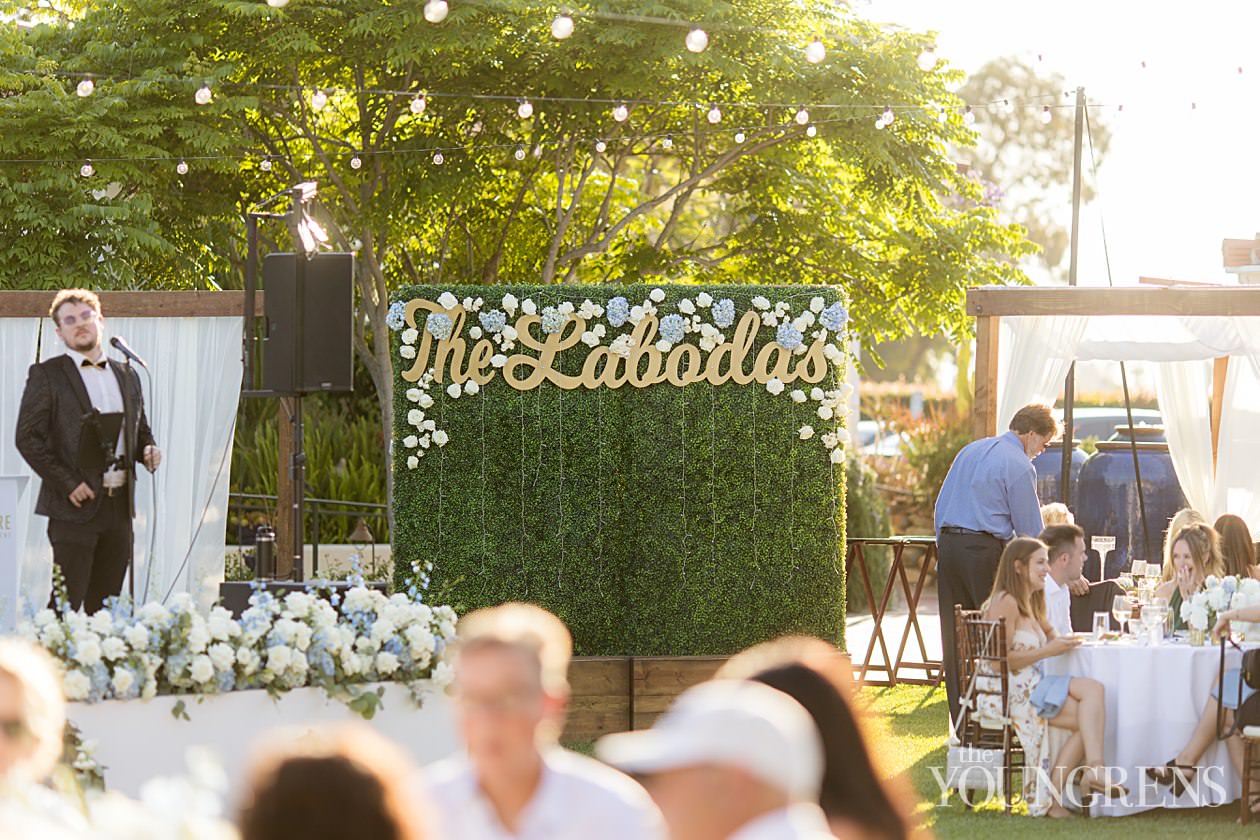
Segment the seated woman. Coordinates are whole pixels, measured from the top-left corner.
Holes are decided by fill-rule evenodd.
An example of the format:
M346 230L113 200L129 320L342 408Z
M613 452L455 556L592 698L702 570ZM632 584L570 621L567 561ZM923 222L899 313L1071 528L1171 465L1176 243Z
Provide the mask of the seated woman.
M1040 508L1044 527L1048 528L1056 525L1069 524L1075 524L1074 516L1066 505L1060 502L1043 504Z
M1175 538L1186 527L1196 524L1206 524L1206 518L1196 510L1189 508L1184 508L1176 513L1171 519L1165 534L1163 550L1163 559L1162 580L1166 582L1174 579L1175 575L1172 559L1172 546Z
M1225 670L1223 682L1224 698L1218 697L1218 688L1214 687L1192 736L1180 752L1163 766L1146 770L1147 776L1164 786L1172 786L1173 794L1179 797L1192 782L1197 772L1197 764L1218 736L1218 708L1223 705L1226 709L1223 719L1226 730L1233 730L1234 716L1239 706L1254 694L1255 690L1241 682L1241 671L1237 668ZM1260 604L1225 610L1219 613L1212 634L1214 638L1229 633L1231 621L1260 622ZM1243 774L1244 746L1239 732L1233 732L1225 741L1231 763L1239 776ZM1260 811L1260 797L1251 802L1252 813Z
M1260 568L1257 564L1255 545L1250 530L1242 518L1232 514L1224 514L1215 521L1214 528L1220 539L1220 546L1225 574L1237 576L1240 580L1250 577L1260 578Z
M1045 615L1044 589L1049 567L1047 547L1037 539L1017 538L1008 543L1000 559L992 593L982 608L986 620L1006 620L1009 675L1009 714L1024 750L1026 767L1054 768L1049 778L1055 792L1041 790L1042 773L1025 773L1024 794L1031 814L1063 817L1071 813L1061 804L1068 784L1077 768L1085 767L1080 779L1083 791L1098 791L1108 796L1128 793L1122 786L1107 784L1103 756L1105 713L1103 685L1093 679L1042 675L1042 660L1068 652L1079 644L1079 640L1056 636ZM1048 756L1046 723L1072 733L1056 756ZM1001 709L986 709L986 701L997 701L996 695L983 695L979 707L980 714L1000 714Z
M1176 534L1171 543L1171 555L1175 578L1162 584L1156 589L1155 596L1167 599L1174 619L1174 630L1186 630L1186 623L1181 614L1181 605L1199 590L1209 575L1221 576L1224 571L1217 534L1214 530L1205 524L1194 524L1186 527Z

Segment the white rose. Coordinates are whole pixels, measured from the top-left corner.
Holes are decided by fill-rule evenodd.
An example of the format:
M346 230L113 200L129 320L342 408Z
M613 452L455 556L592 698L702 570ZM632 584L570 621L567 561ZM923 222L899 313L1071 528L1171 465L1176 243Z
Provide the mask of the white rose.
M288 667L294 654L291 648L283 645L277 645L267 649L267 657L266 670L274 672L283 671Z
M768 327L776 327L778 324L778 317L773 311L766 311L761 313L761 318L763 326Z
M696 311L695 305L690 298L684 298L678 302L678 308L680 312L686 315L694 315Z
M414 359L416 356L416 350L414 346L408 345L404 345L399 348L399 353L400 357L408 359Z
M596 347L599 343L599 338L593 331L587 330L582 333L581 340L583 343L590 347Z
M398 657L387 651L383 651L375 657L375 665L377 672L383 675L388 675L394 673L398 668L400 664Z
M501 369L506 365L507 357L502 354L496 354L490 358L491 364L494 368Z
M809 306L810 310L814 313L821 313L826 304L824 298L820 296L816 296L811 298Z
M103 640L101 647L101 652L105 659L110 660L115 660L127 656L127 646L123 639L116 636L111 636Z
M190 670L190 675L194 682L200 683L204 683L208 682L214 678L214 667L209 655L201 654L193 658Z
M66 673L63 682L63 689L67 700L83 700L89 695L91 688L90 680L87 675L78 670L73 670Z
M405 395L408 400L412 402L419 402L422 394L421 390L417 388L411 388L406 391Z
M224 642L219 642L210 647L207 654L216 669L220 671L227 671L232 669L236 659L236 653L230 645Z
M842 428L838 428L835 433L838 441L843 445L847 445L851 439L850 435L847 429Z
M482 338L483 334L483 329L479 326L474 326L469 329L469 335L471 339L478 339Z
M832 408L826 405L822 405L818 407L817 412L818 417L823 420L829 420L833 418L834 414Z
M700 344L700 348L705 352L711 352L717 347L717 343L712 337L701 337Z
M437 303L445 309L452 309L459 305L459 301L451 292L447 291L442 294L438 299Z
M108 611L102 610L94 614L89 621L89 625L92 631L103 637L110 635L113 631L113 622L111 614Z
M833 344L828 343L823 346L824 355L829 361L838 366L844 361L844 355L840 348Z
M475 380L469 379L464 385L464 390L467 395L476 395L480 389L480 385Z
M102 654L100 643L93 635L80 641L76 636L75 643L75 652L73 656L73 660L85 666L91 667L100 662Z
M422 393L417 403L424 409L431 408L434 404L434 399L428 393Z
M418 442L421 449L427 449L430 445L430 435L426 434L420 436Z
M190 651L194 653L199 653L203 652L211 640L210 635L203 622L199 621L195 618L193 624L188 633L187 642L187 646Z
M513 342L519 338L519 335L515 327L509 325L504 327L500 332L500 335L504 340L507 343Z
M562 314L571 315L575 312L574 304L570 301L565 300L561 302L557 307L557 311Z
M419 424L423 422L425 416L424 412L418 409L411 409L407 415L407 422L414 426L419 426Z
M760 295L754 297L751 302L754 307L761 310L767 310L771 305L769 300L765 297Z
M529 298L526 299L521 302L521 309L524 314L529 315L537 315L537 306L536 302Z
M672 345L667 339L662 339L656 342L655 346L658 351L665 353L669 351Z
M789 394L792 400L797 403L801 403L805 402L807 398L805 392L800 389L795 389Z
M404 344L410 345L415 344L418 339L419 334L417 329L413 328L408 328L402 332L401 339Z
M808 440L814 436L814 429L808 425L804 425L799 430L799 437L801 441Z
M666 296L664 291L659 288L653 288L649 294L650 299L657 303L663 302Z
M707 308L711 306L713 302L713 298L709 293L702 291L696 295L696 301L697 305L703 308Z
M474 303L472 296L468 296L463 299L462 304L466 310L472 310Z
M418 468L419 462L419 458L413 455L408 457L406 462L408 468L413 470Z
M430 419L426 419L420 427L423 431L432 432L436 430L436 425L434 420Z
M803 333L807 330L810 324L806 319L805 315L797 317L792 323L795 328Z
M822 435L822 440L826 448L833 449L839 445L838 438L834 432L829 432Z
M781 394L785 388L784 383L779 378L775 377L769 380L766 384L766 389L770 394L775 395Z
M462 390L459 383L453 382L447 386L446 391L447 395L452 399L457 399L461 396Z
M449 440L449 437L446 431L442 430L438 430L433 433L432 438L433 443L440 447L445 446Z
M514 314L518 305L518 300L512 293L506 293L501 302L503 309L509 314Z
M453 675L453 668L446 662L439 662L434 668L432 674L432 681L438 688L444 689L452 683Z
M137 624L125 628L123 632L123 637L129 646L138 651L143 651L147 649L149 645L150 637L148 630L142 626Z
M819 387L813 387L810 392L810 399L817 401L822 401L825 397L825 392Z
M403 439L403 445L407 448L416 448L418 444L418 439L416 435L409 435Z
M630 308L629 320L636 325L645 317L646 311L644 307L640 305L636 305Z
M114 670L111 682L116 695L120 697L126 695L135 682L135 675L129 668L119 667Z
M840 464L844 462L845 458L845 451L839 447L834 449L830 450L829 457L831 464Z
M45 608L37 612L33 620L35 628L42 628L56 621L56 613L51 609Z

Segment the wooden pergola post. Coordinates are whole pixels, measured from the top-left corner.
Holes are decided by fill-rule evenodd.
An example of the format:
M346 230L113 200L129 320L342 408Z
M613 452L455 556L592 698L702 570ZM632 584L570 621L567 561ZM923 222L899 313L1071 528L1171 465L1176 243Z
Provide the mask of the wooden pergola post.
M1227 356L1214 359L1213 372L1213 381L1210 410L1211 439L1213 471L1215 472L1218 459L1219 439L1223 405L1223 398L1230 360Z
M997 426L997 384L1000 322L999 317L977 316L974 392L972 411L972 434L976 439L995 435Z

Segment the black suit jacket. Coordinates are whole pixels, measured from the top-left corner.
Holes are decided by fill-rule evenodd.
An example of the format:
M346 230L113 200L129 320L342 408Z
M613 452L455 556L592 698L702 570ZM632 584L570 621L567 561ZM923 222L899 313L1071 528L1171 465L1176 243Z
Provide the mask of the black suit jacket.
M80 440L83 416L92 410L90 398L74 359L67 355L59 355L30 366L20 408L15 439L17 449L42 480L35 512L53 519L82 523L94 518L103 497L103 469L81 470L79 463ZM111 359L107 363L119 383L124 405L124 426L136 462L142 462L144 447L155 443L145 416L140 380L136 372ZM76 508L69 500L69 494L81 483L88 483L97 497ZM132 463L127 471L129 490L134 501L135 467Z

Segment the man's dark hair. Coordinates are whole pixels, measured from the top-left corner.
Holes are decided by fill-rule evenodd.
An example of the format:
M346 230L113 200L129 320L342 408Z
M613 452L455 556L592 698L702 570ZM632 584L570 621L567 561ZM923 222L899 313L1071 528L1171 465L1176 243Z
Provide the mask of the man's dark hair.
M1073 547L1077 538L1084 538L1084 531L1080 526L1073 524L1060 524L1045 528L1038 538L1047 545L1049 558L1052 562L1056 557Z
M1018 434L1024 434L1029 432L1056 437L1060 434L1060 427L1049 406L1044 404L1030 404L1019 409L1013 417L1008 428Z

